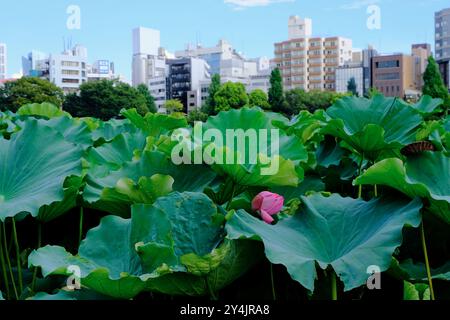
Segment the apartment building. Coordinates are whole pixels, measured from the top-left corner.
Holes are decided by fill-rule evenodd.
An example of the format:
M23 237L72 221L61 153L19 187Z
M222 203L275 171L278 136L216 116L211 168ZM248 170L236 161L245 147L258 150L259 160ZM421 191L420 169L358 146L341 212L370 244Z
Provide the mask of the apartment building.
M435 13L435 42L436 60L439 65L442 76L446 85L450 90L450 8L447 8Z
M352 40L341 37L312 37L312 21L309 19L303 19L296 17L289 17L289 34L290 38L286 41L275 44L275 60L276 65L280 70L282 75L284 86L286 90L298 88L302 89L306 91L313 90L324 90L335 91L335 71L337 67L342 66L346 63L351 61L352 57Z
M6 44L2 43L0 43L0 80L8 79L7 78L7 48Z
M404 98L411 92L416 92L414 70L414 60L411 55L399 54L394 54L392 55L385 55L377 56L372 59L372 68L373 72L372 77L373 87L374 87L386 96Z

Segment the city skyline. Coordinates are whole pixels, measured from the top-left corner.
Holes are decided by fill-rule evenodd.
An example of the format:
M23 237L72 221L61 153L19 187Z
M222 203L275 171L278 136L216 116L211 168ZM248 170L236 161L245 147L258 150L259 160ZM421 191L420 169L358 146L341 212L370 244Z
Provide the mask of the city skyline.
M411 44L425 42L431 43L434 52L434 12L446 7L446 1L436 0L430 1L378 0L336 1L332 4L328 1L318 0L313 3L305 3L299 0L274 1L270 0L198 0L194 2L172 0L161 3L147 3L135 0L133 5L117 1L97 1L93 3L84 0L76 1L61 1L51 6L43 5L50 0L45 0L38 5L31 3L25 12L20 2L4 4L0 16L1 25L9 27L0 29L0 41L8 45L8 76L21 70L21 58L34 49L50 53L58 53L63 50L63 38L75 44L80 43L88 48L89 60L106 59L115 62L117 74L122 74L131 81L132 29L141 26L157 29L161 31L161 45L172 52L184 49L186 44L199 42L205 46L215 45L219 39L226 39L237 49L250 58L261 56L274 57L273 43L286 39L288 32L286 22L290 15L298 15L312 19L314 24L314 34L320 36L330 36L338 34L353 40L353 47L361 49L372 43L381 53L396 52L410 53ZM381 30L369 30L366 25L369 14L365 11L371 3L379 6L381 13ZM66 23L69 16L66 11L70 5L78 5L81 10L81 30L67 30ZM233 21L232 25L225 21Z

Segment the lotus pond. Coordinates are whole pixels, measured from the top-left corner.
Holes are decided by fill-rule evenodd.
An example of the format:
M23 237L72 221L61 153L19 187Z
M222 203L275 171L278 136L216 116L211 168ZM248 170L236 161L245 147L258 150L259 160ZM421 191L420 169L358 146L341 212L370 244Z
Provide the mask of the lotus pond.
M0 112L0 300L84 300L129 299L161 301L183 298L222 300L256 299L285 301L374 299L415 300L450 300L450 117L442 115L442 101L425 96L416 105L378 95L372 99L344 97L326 111L302 112L292 119L257 108L244 108L220 113L204 122L202 128L226 135L227 130L277 131L279 153L259 146L254 162L175 164L172 157L174 149L182 142L191 153L213 147L216 141L201 145L174 140L173 136L194 137L194 130L183 115L138 114L136 110L123 110L120 118L104 122L90 118L76 118L46 103L23 106L17 113ZM232 159L248 159L252 156L233 148L221 149ZM279 169L272 175L262 174L263 170L276 160Z

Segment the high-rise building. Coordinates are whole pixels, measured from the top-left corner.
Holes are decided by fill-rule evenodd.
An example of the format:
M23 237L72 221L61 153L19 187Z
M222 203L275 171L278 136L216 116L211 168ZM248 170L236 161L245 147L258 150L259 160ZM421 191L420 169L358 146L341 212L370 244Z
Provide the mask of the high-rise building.
M166 95L167 99L176 99L182 102L187 113L201 106L202 104L202 90L204 83L210 79L209 65L204 60L199 58L189 57L190 58L173 59L167 60L167 86Z
M378 52L372 47L374 46L369 45L368 48L363 50L362 64L363 68L364 88L364 95L368 95L370 90L373 86L372 67L373 67L372 62L373 58L377 56L378 56Z
M309 18L303 20L297 17L296 20L305 25L302 29L305 32L293 32L291 26L292 16L289 20L289 40L275 44L275 57L274 61L281 72L285 89L292 89L299 88L305 90L324 90L335 91L335 69L352 60L352 40L341 37L310 37L312 29L312 22ZM299 38L291 38L295 35L299 35Z
M60 54L52 54L49 59L50 63L50 71L49 73L50 81L59 87L62 88L65 93L69 93L78 92L79 86L87 81L87 49L81 45L77 45L71 50L67 50Z
M383 55L377 56L372 59L372 70L373 86L375 88L386 96L403 98L409 95L409 92L414 92L416 89L414 79L414 61L412 56L403 54L394 54L392 55Z
M132 30L132 45L133 49L132 68L132 82L133 86L137 86L140 84L144 84L148 85L150 79L156 77L160 77L165 75L165 62L166 56L165 51L161 49L160 36L160 32L161 31L147 28L139 27Z
M22 68L24 76L44 78L49 79L49 55L45 53L36 50L32 50L27 56L22 57Z
M417 90L422 91L424 84L423 76L428 65L428 58L432 55L431 46L432 45L424 43L422 44L413 44L411 53L413 58L414 78L415 86Z
M439 65L442 76L446 85L450 90L450 8L447 8L435 13L435 43L436 59Z
M2 43L0 43L0 80L3 80L7 78L7 48L6 44Z

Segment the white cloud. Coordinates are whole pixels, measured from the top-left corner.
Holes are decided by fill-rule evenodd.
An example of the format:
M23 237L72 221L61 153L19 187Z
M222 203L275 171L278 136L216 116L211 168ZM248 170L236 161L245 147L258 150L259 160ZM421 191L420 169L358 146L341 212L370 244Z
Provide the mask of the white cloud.
M224 3L227 4L231 5L236 9L242 9L246 8L253 7L267 6L276 3L289 2L293 2L296 0L224 0Z
M358 10L367 7L371 5L376 4L381 2L381 0L355 0L355 1L347 3L341 6L340 8L344 10Z

